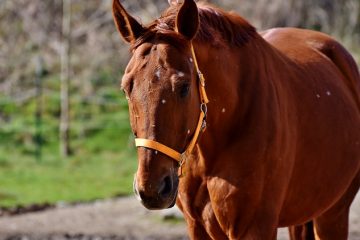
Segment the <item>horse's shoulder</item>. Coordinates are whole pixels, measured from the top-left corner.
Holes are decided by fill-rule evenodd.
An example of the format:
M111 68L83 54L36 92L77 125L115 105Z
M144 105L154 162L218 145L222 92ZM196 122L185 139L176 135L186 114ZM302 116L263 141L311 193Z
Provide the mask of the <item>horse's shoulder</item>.
M330 36L324 33L316 31L296 28L273 28L259 33L264 39L288 58L293 60L298 64L303 64L309 66L315 63L321 63L323 69L334 69L335 66L349 81L348 86L356 90L353 90L355 99L359 99L360 88L359 81L360 81L358 69L355 61L350 54L340 43ZM326 64L331 61L335 64ZM360 101L358 100L358 106L360 106ZM318 69L312 74L315 75Z

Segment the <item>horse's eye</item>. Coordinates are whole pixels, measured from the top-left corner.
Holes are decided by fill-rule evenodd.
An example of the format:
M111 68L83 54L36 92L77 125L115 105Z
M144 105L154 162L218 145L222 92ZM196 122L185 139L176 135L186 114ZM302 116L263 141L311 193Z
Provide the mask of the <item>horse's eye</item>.
M187 84L183 84L180 89L180 96L181 98L185 98L188 94L189 93L190 85L186 83Z

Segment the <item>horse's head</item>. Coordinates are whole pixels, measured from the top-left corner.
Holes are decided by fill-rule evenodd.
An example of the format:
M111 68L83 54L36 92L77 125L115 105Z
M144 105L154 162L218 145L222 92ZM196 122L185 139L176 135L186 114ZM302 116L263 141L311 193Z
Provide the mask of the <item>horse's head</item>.
M179 161L183 156L174 156L170 157L169 150L162 150L161 144L165 145L179 153L185 152L195 135L199 124L200 107L202 100L199 90L197 70L194 64L194 58L191 51L191 41L198 31L199 19L197 6L193 0L187 0L181 5L174 5L159 19L155 21L147 27L143 26L126 11L118 0L113 0L113 14L116 25L122 37L131 45L132 57L127 67L121 84L128 100L131 126L135 136L149 142L144 144L138 143L138 168L134 182L134 189L136 194L141 200L144 206L150 209L159 209L173 207L177 194L179 179L178 175Z

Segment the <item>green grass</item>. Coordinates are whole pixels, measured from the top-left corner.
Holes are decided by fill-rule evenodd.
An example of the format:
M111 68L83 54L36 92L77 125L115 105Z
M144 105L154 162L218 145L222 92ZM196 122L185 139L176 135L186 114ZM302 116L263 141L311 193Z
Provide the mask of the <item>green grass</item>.
M106 198L118 195L129 194L132 190L132 180L136 165L136 161L134 155L131 151L115 152L109 151L91 156L90 154L80 155L66 159L67 160L49 156L39 164L31 157L22 155L12 154L11 159L0 158L0 206L5 206L26 205L36 203L55 203L61 201L69 202L86 201L102 198Z
M104 105L88 102L74 101L72 105L71 134L71 148L74 155L65 159L61 158L59 153L58 130L59 122L58 115L60 103L58 95L44 96L43 101L42 149L41 159L36 158L36 146L34 138L36 130L34 115L34 100L20 106L0 98L1 112L10 120L0 122L0 207L8 207L38 203L47 203L88 201L132 193L132 182L137 163L135 153L135 149L129 125L127 102L118 91L111 88L99 89L96 96L110 103Z
M7 207L18 205L26 205L36 203L55 203L61 201L69 202L86 201L131 193L133 175L136 169L136 159L131 137L129 137L129 132L124 129L118 128L101 129L101 131L89 138L80 138L72 142L72 147L75 155L65 159L59 158L58 148L58 144L52 144L43 148L42 155L40 162L36 159L31 147L27 146L28 150L24 150L25 146L0 147L0 206Z

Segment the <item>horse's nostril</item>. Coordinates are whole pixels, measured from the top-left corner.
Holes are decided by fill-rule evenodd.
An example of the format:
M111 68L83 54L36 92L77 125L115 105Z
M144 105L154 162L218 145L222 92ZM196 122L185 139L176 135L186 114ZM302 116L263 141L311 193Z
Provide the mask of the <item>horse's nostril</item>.
M159 193L161 197L165 198L169 196L171 194L173 185L172 182L172 180L170 176L166 176L168 177L165 177L159 189Z

